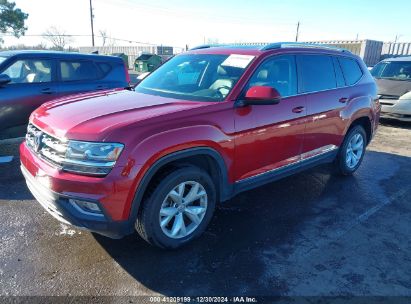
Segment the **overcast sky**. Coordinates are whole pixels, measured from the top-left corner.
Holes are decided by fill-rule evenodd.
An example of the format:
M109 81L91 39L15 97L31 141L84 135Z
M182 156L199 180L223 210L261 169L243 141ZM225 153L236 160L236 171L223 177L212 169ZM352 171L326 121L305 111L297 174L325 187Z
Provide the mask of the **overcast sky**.
M253 1L229 0L93 0L95 32L97 36L100 30L104 30L115 38L181 47L198 45L209 39L217 40L221 43L228 42L254 42L291 41L295 40L296 24L300 21L300 41L327 40L354 40L358 33L359 39L372 39L392 42L398 34L400 41L411 41L411 0L405 0L344 0L340 1L328 0L281 0L257 0ZM79 35L90 35L89 0L14 0L17 6L29 14L27 35L40 35L50 26L56 26L68 34ZM7 45L18 43L33 45L44 42L44 38L27 36L18 40L10 37L3 37ZM71 46L84 46L91 45L91 37L74 37ZM133 45L128 42L117 41L116 45ZM101 39L96 37L96 45L101 45Z

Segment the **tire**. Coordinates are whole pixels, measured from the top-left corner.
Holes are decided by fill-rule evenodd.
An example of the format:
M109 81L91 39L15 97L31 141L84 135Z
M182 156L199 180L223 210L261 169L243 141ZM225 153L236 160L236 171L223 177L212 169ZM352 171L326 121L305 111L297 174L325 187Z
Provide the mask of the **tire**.
M356 125L349 130L344 139L343 143L340 148L337 156L336 163L336 168L339 174L344 175L351 175L358 169L362 162L365 152L366 145L367 141L367 137L366 133L364 129L361 125ZM361 147L358 146L361 141L362 143ZM353 149L354 146L357 149Z
M207 173L199 168L191 166L178 168L162 176L153 182L144 199L135 224L135 227L140 236L149 243L161 248L174 249L182 246L190 242L201 235L205 230L209 223L213 215L216 203L216 192L214 183ZM160 222L165 223L164 227L160 226ZM190 203L190 199L199 198ZM190 192L197 195L189 196Z

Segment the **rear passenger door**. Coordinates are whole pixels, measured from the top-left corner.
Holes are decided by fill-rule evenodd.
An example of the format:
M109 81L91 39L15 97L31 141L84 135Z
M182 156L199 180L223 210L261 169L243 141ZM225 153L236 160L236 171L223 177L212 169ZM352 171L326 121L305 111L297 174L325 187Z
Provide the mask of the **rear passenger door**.
M306 55L297 55L297 61L300 81L300 85L299 89L302 94L306 94L307 110L307 120L304 140L302 152L302 158L305 159L335 149L341 144L346 124L342 112L346 106L349 96L344 88L345 84L342 72L336 57L330 55L308 54Z
M58 66L60 85L59 95L61 96L78 93L90 91L103 90L108 88L108 84L101 82L100 80L102 72L98 66L91 60L60 60Z

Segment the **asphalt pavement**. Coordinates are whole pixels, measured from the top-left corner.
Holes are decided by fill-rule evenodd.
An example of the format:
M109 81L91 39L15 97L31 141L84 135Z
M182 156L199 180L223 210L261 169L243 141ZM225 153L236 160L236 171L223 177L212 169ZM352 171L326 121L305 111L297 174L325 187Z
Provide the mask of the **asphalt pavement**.
M168 296L229 295L276 296L280 295L309 296L371 295L376 296L411 296L411 124L384 121L368 150L361 167L353 177L342 177L331 174L329 165L322 166L239 195L218 208L209 228L203 236L188 246L174 251L165 251L149 246L135 234L120 240L113 240L74 228L60 223L43 210L28 191L19 170L18 143L0 143L0 156L13 155L13 161L0 165L0 295L164 295Z

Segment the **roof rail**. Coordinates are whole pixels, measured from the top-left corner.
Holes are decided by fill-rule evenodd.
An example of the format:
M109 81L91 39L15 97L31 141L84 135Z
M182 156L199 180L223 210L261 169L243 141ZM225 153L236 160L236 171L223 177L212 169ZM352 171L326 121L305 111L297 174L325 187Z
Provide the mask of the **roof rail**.
M217 47L224 46L221 44L208 44L204 45L200 45L189 49L190 51L193 50L204 49L208 48Z
M315 44L296 42L280 42L276 43L268 44L259 49L263 51L268 50L270 50L284 48L309 48L320 49L331 50L351 53L348 50L341 48L328 45L319 44Z

